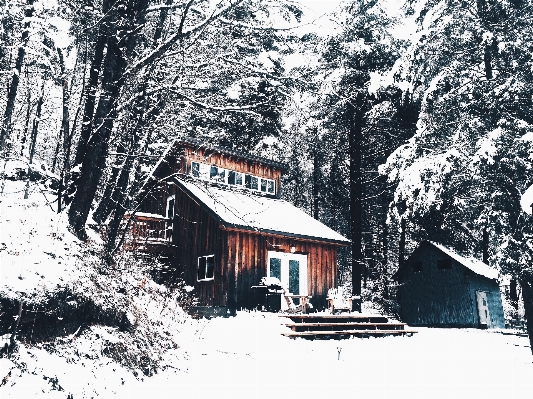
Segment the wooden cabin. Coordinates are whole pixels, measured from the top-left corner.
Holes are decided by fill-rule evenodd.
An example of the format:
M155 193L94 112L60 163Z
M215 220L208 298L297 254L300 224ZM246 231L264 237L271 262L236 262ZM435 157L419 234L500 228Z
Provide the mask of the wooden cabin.
M400 307L400 318L409 325L418 326L493 328L504 328L505 324L497 271L479 260L466 258L443 246L432 242L422 242L415 250L407 260L403 262L395 276L399 283L398 294L398 299Z
M132 215L131 246L148 251L166 252L170 258L173 270L188 285L193 286L201 305L232 313L239 308L253 308L255 304L252 286L258 286L262 277L278 277L288 294L311 296L310 302L316 308L326 307L327 290L337 285L337 249L350 243L347 239L279 197L282 173L287 169L284 164L264 158L205 144L195 139L179 139L171 145L155 168L150 179L145 184L145 197L138 212Z

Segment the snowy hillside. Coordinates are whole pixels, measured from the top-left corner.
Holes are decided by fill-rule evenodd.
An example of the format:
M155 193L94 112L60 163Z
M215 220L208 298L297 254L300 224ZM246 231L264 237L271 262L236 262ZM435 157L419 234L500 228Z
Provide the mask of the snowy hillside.
M467 394L489 398L517 398L533 389L533 366L527 337L470 329L421 329L412 337L391 337L362 339L309 341L301 339L292 340L281 335L286 320L275 314L255 312L239 312L236 317L227 319L194 320L184 314L179 305L183 298L180 289L171 290L153 282L147 272L147 266L126 258L119 260L115 268L104 267L98 260L99 242L95 235L88 244L79 243L67 230L64 215L57 215L50 206L53 198L46 184L30 185L29 199L24 199L25 182L6 180L1 205L1 273L2 327L10 329L15 323L18 304L22 302L22 315L18 328L19 348L11 355L0 358L1 397L24 398L38 396L64 399L68 395L78 398L126 398L158 395L231 398L304 397L315 398L356 392L374 397L425 398L430 388L434 397L463 397ZM2 336L2 346L10 341L12 331Z

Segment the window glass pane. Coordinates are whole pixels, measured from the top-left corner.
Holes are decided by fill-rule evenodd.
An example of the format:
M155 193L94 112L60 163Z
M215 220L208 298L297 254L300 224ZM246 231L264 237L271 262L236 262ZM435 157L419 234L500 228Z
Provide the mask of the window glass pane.
M210 179L215 179L217 177L218 173L218 168L215 166L211 166L210 171Z
M225 178L226 170L222 168L218 168L218 172L217 179L219 182L225 183Z
M437 263L437 267L439 270L450 269L452 268L450 259L446 259L442 260L438 260Z
M261 190L262 192L266 192L267 190L267 180L265 179L261 179Z
M201 179L208 180L210 179L210 175L211 169L210 165L204 164L200 164L199 171L199 176Z
M281 259L277 258L270 258L270 277L275 277L281 280Z
M235 184L238 185L242 185L243 183L243 174L238 172L235 172Z
M253 176L251 176L251 189L256 190L258 190L259 189L258 184L259 184L258 180L259 180L257 177Z
M192 162L191 166L192 176L198 178L200 173L199 170L199 168L200 164L196 162Z
M412 265L414 273L415 272L421 272L422 270L422 262L420 261L414 261Z
M228 173L228 184L232 185L236 184L235 182L236 172L231 170L229 170Z
M205 279L206 263L206 258L204 257L199 257L198 260L198 280L202 280Z
M299 268L300 266L299 261L295 260L289 260L289 292L296 295L299 295Z
M172 219L174 215L174 211L175 201L176 200L172 199L168 201L167 218Z
M251 182L252 176L247 174L245 176L245 187L250 189L251 187Z
M273 194L275 193L275 185L273 180L268 180L267 183L267 192Z
M206 273L205 278L208 279L213 279L214 277L214 256L210 256L205 258L206 260Z

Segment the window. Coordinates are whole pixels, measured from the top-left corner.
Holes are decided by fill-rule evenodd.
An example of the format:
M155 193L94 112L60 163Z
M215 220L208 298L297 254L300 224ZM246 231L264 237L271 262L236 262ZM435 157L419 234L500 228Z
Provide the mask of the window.
M274 194L275 192L275 182L272 180L267 180L267 192L271 194Z
M214 165L210 165L199 162L191 162L191 176L199 179L213 181L230 185L243 186L248 189L274 195L276 190L276 185L274 180L263 178L256 176L222 168Z
M254 190L258 190L259 188L259 184L258 186L259 180L259 178L254 176L251 176L251 189Z
M216 181L218 182L225 183L226 170L215 166L211 166L210 173L210 180Z
M445 259L443 260L438 260L437 263L437 267L439 270L443 270L452 269L451 260L452 259Z
M192 176L198 178L200 177L200 173L199 170L200 164L197 162L192 162L191 165L191 172Z
M414 261L412 264L413 272L421 272L422 270L422 262L420 261Z
M175 201L175 197L174 195L167 197L167 210L166 214L167 218L171 219L174 217Z
M211 169L210 165L209 165L201 163L199 165L199 178L204 180L208 180L210 179Z
M202 256L198 258L198 281L205 281L214 280L214 255L209 255L207 256Z

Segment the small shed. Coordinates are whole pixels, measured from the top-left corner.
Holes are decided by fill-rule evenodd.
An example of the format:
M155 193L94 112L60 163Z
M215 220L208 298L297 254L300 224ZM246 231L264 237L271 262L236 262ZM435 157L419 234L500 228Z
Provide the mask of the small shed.
M486 328L504 328L505 324L497 270L476 259L466 258L447 248L434 242L424 241L416 248L408 259L401 264L395 276L399 283L398 296L401 320L413 326L463 327Z

